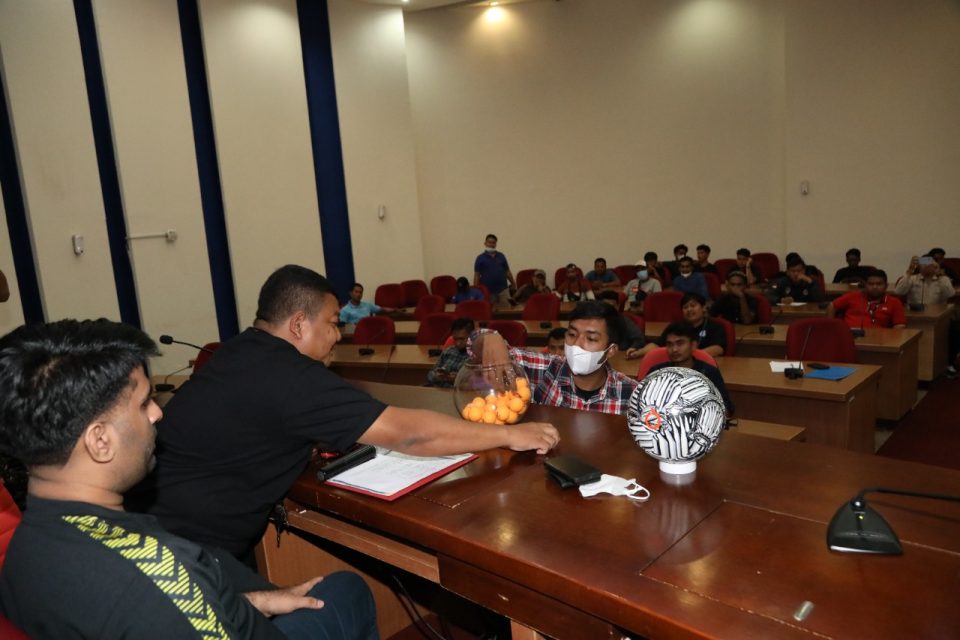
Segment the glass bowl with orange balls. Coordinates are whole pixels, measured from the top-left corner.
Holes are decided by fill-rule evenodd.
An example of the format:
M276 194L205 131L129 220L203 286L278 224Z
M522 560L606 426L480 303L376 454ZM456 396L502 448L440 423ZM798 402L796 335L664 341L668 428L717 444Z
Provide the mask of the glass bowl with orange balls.
M485 365L467 362L463 365L454 382L454 402L458 411L463 418L472 422L503 425L518 423L526 412L531 399L532 393L526 373L521 366L512 361L506 365Z

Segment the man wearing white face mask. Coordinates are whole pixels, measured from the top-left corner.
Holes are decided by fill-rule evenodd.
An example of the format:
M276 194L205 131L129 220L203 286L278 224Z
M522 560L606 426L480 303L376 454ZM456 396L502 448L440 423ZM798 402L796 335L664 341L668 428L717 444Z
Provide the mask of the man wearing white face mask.
M475 260L474 271L474 285L483 284L490 292L490 302L494 305L509 303L510 289L516 290L516 284L505 255L497 250L498 237L493 234L488 234L485 239L484 250Z
M571 314L565 340L563 356L508 347L502 337L494 332L483 330L474 334L471 347L473 353L480 354L484 365L501 365L511 358L522 366L530 380L533 401L539 404L625 415L630 396L638 384L635 380L613 369L607 362L617 352L620 328L617 310L603 302L585 301L578 304Z
M659 280L656 279L655 274L650 271L647 262L643 261L638 261L635 266L637 267L636 278L628 281L624 288L624 292L627 296L628 302L632 304L636 299L637 293L642 291L647 295L662 291L662 286Z
M685 256L679 260L679 277L674 278L671 284L671 288L676 291L683 293L695 293L707 300L709 296L706 281L702 273L698 273L694 272L694 263L691 257Z

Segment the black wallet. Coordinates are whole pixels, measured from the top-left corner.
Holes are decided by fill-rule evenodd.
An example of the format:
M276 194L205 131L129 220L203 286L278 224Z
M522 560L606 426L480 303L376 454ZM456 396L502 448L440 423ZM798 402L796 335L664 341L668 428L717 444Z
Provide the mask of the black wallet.
M554 481L558 483L561 488L566 489L598 481L601 477L601 471L575 456L569 455L561 455L547 459L544 463L547 472Z
M320 454L324 457L317 472L317 478L321 483L345 471L371 459L376 456L376 449L373 445L359 444L359 443L342 452L328 457L324 454Z

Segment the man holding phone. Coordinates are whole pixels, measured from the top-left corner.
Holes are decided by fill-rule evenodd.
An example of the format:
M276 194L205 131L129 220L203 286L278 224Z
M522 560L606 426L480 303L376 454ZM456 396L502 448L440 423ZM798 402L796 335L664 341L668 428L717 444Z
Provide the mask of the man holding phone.
M913 256L903 277L899 279L894 288L894 292L898 295L906 295L907 303L912 307L929 304L944 304L956 293L949 278L941 273L938 263L929 254L919 257Z

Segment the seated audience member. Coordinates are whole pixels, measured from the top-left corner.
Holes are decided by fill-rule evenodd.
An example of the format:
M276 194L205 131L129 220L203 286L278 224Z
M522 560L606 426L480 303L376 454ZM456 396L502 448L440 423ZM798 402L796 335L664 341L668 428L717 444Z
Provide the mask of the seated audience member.
M578 304L571 314L565 337L564 356L558 356L515 348L508 348L501 336L497 333L482 329L475 333L472 348L474 354L482 354L481 361L486 365L500 365L508 362L510 358L523 367L530 381L533 403L616 414L625 414L630 396L637 385L637 381L610 367L609 360L618 350L620 325L616 309L599 301L586 301Z
M161 410L153 400L144 367L147 357L158 355L154 342L135 327L107 321L65 321L21 327L3 338L0 354L0 447L30 467L27 509L10 542L0 580L0 611L33 638L282 638L331 637L369 640L378 637L372 594L358 575L340 572L280 590L231 558L216 558L196 544L165 531L152 516L123 511L123 493L147 474L155 462L154 447Z
M736 253L737 270L745 274L747 281L747 286L750 287L758 285L763 282L763 277L760 269L753 263L750 250L746 248L739 248Z
M906 324L904 308L898 297L887 294L887 274L881 270L874 270L867 277L863 290L846 293L834 300L827 309L827 317L834 318L841 312L845 321L850 328L885 327L905 328Z
M648 272L651 278L656 278L663 284L667 280L668 270L664 265L659 262L657 252L649 251L644 254L643 264L646 264Z
M705 272L718 274L718 270L709 260L711 252L710 246L705 244L701 244L697 246L696 251L697 258L695 264L695 271L703 273Z
M719 369L694 357L693 350L698 347L696 330L686 322L674 322L667 326L663 333L663 337L669 361L652 367L648 374L660 369L671 367L680 367L689 368L699 372L706 376L717 389L723 399L728 417L733 415L735 409Z
M756 298L746 293L747 277L742 271L730 271L727 276L725 293L710 306L710 317L721 317L734 324L752 324L758 321L757 315L759 303Z
M946 256L946 252L943 248L935 247L930 250L927 255L929 255L936 261L940 268L941 273L947 276L955 286L960 285L960 274L958 274L947 265L943 263Z
M331 283L318 273L298 265L286 265L269 276L260 291L254 325L223 344L166 405L163 427L158 433L157 468L127 498L129 506L150 511L168 529L205 546L219 548L247 561L266 528L268 516L308 465L313 447L326 451L344 451L358 441L421 456L445 455L500 447L545 452L554 446L559 436L551 425L524 422L501 431L434 412L387 406L340 378L328 368L340 335L337 326L338 307Z
M443 351L434 367L427 373L428 386L445 387L452 387L458 373L463 365L468 359L467 345L469 338L475 327L473 319L468 318L457 318L451 325L450 334L454 344Z
M913 256L904 275L895 284L894 291L897 295L906 296L908 305L933 304L944 304L956 293L949 278L941 273L939 265L931 256L926 255L921 257Z
M675 246L673 250L674 260L670 262L668 262L664 265L670 272L672 279L676 279L680 274L680 267L681 259L687 255L688 251L688 247L684 244L680 244Z
M392 312L396 310L392 308L385 308L372 303L362 301L364 290L363 286L358 283L354 283L350 292L350 300L340 309L340 321L347 324L356 324L361 319L373 315L382 311L387 312Z
M546 283L546 275L543 270L537 269L534 273L531 282L520 287L510 299L510 303L513 305L525 303L530 297L538 293L551 293L552 291Z
M594 269L586 274L586 278L591 284L594 291L599 291L612 288L619 288L621 284L616 274L612 271L607 269L607 264L605 259L601 257L595 260Z
M560 296L562 300L569 301L594 300L595 296L590 282L584 278L580 277L579 270L575 264L571 263L566 266L567 279L559 284L555 293Z
M617 310L620 324L620 338L618 342L618 350L625 352L627 359L633 359L639 357L642 349L647 342L645 335L635 323L624 317L618 310L619 300L619 295L616 291L601 291L597 296L598 300L610 305Z
M554 327L549 333L547 339L547 344L544 349L544 353L561 356L564 355L565 339L567 329L564 327Z
M818 276L823 277L822 272L815 266L804 263L804 273L811 278L815 278ZM796 252L790 252L785 255L784 263L787 264L797 260L802 260L802 256ZM787 277L787 271L778 271L774 279L777 280Z
M795 302L819 302L823 300L824 294L816 280L806 273L806 265L800 256L791 256L787 262L786 276L777 281L776 285L770 290L777 303L788 304Z
M633 303L638 293L642 292L646 295L657 292L662 291L662 285L660 281L652 276L656 273L651 270L650 264L646 262L641 261L636 263L638 269L636 273L637 277L629 281L624 288L624 292L627 296L629 303ZM655 266L656 261L655 256L652 261Z
M858 284L862 286L868 275L872 272L872 268L859 266L861 259L861 251L857 248L851 248L846 252L845 257L848 266L838 269L833 279L832 283Z
M723 356L727 342L725 329L720 324L709 321L706 312L706 300L698 294L688 293L682 298L680 303L684 318L697 332L697 342L699 348L714 357ZM665 334L661 334L661 344L664 344Z
M706 280L702 273L698 273L694 271L694 262L688 255L679 260L679 277L675 277L672 281L671 285L671 289L683 293L695 293L701 296L705 299L709 299L709 294Z
M457 279L457 291L452 300L454 304L464 301L471 300L484 300L485 297L482 291L476 287L471 287L469 280L465 277L461 277Z

